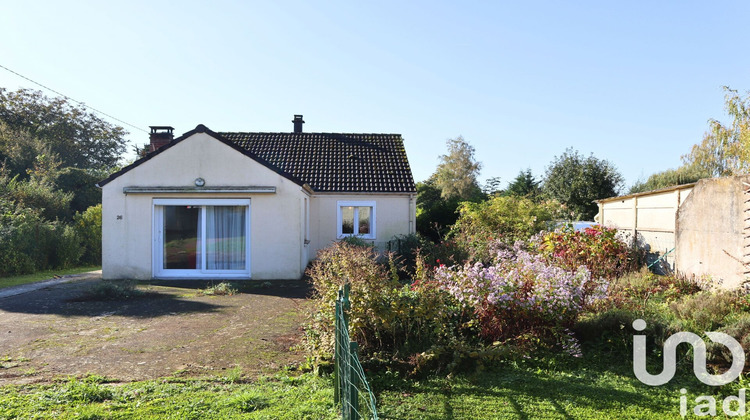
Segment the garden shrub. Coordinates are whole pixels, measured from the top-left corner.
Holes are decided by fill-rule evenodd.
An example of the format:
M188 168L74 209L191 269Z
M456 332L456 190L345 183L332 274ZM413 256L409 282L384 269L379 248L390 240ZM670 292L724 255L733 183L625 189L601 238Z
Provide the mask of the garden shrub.
M741 310L738 315L719 330L733 337L741 344L743 349L750 349L750 313ZM713 362L729 365L732 363L732 356L727 347L721 344L710 341L707 345L707 349L708 359ZM745 364L746 370L750 365L750 358L746 358Z
M377 315L365 321L356 335L361 337L366 342L368 351L374 351L396 359L407 359L411 356L422 352L435 345L439 345L453 338L463 338L465 334L465 324L470 320L456 300L446 292L430 286L427 282L411 286L406 285L383 296L384 303ZM377 337L379 341L368 340L368 337Z
M81 251L75 231L69 227L58 221L52 222L45 220L35 211L27 208L18 207L6 200L0 199L0 276L6 276L31 273L35 271L56 268L64 268L74 266L78 261Z
M417 258L421 258L424 265L434 268L442 264L462 264L468 256L461 247L460 248L454 240L445 240L436 243L427 237L420 234L412 234L395 236L389 243L389 251L395 254L398 262L403 268L403 275L410 276L414 275L416 267Z
M312 284L315 295L315 312L311 327L308 331L308 342L313 348L317 356L324 356L332 354L335 303L339 289L347 282L351 284L351 310L349 321L351 331L359 331L368 318L383 310L383 296L391 290L400 286L398 282L383 264L378 263L378 255L372 247L352 244L348 242L337 242L319 252L316 259L308 269L307 274Z
M90 207L81 213L76 213L73 225L80 239L80 244L82 251L81 262L98 265L101 264L102 242L102 206L100 204Z
M446 337L454 336L462 323L460 306L449 294L437 289L427 282L413 285L400 283L393 255L380 256L372 247L357 246L346 242L338 242L320 251L307 273L315 291L315 310L306 332L305 348L318 360L330 357L333 347L334 309L339 287L349 282L351 308L348 314L351 338L359 343L361 351L376 358L397 359L405 360L414 354L425 350ZM417 266L424 267L420 261Z
M70 210L76 213L84 212L87 208L101 204L101 190L96 185L97 182L107 177L108 173L106 171L85 169L70 167L62 168L56 175L55 180L55 185L59 190L72 193L72 197L70 203Z
M700 285L687 279L681 277L658 275L651 272L643 266L641 270L628 273L621 277L610 281L606 300L598 303L597 309L618 308L624 308L643 311L653 300L668 303L699 292L702 290Z
M536 202L528 198L512 196L503 197L499 196L480 203L462 203L459 217L452 229L450 235L469 255L472 261L490 262L494 258L488 245L496 241L511 245L518 241L524 241L541 231L548 228L548 224L559 216L562 208L558 202L552 201Z
M617 230L598 225L579 231L575 230L571 225L568 224L552 232L548 232L543 235L540 250L548 259L568 270L575 270L581 265L586 266L594 277L603 277L609 279L617 278L628 272L636 270L643 261L642 252L635 248L630 246L617 237Z
M669 307L680 322L683 330L690 331L700 334L706 331L713 331L726 325L728 317L736 311L737 307L737 296L736 292L728 291L704 291L690 296L686 296L679 300L671 303Z
M13 202L20 207L33 209L39 213L41 217L47 220L52 221L59 219L69 221L71 216L70 204L74 194L55 189L52 184L36 177L26 180L20 180L18 176L9 179L6 174L0 177L0 195Z
M649 341L649 348L654 350L658 347L650 343L661 344L671 334L677 331L668 318L658 311L643 312L620 308L612 308L602 311L591 311L582 315L572 328L576 336L582 343L595 346L604 351L619 353L632 353L633 336L636 332L631 325L637 319L644 319L648 325L644 331L636 333L646 335Z
M424 264L433 269L441 265L461 265L470 257L463 247L458 244L455 240L448 239L437 243L433 243L429 241L423 242L421 247L417 251L417 255L421 257Z
M51 241L48 244L48 249L49 259L47 268L69 268L77 265L84 250L80 247L80 238L73 227L56 221L53 225L50 237Z
M437 343L425 351L414 356L410 363L413 367L411 373L418 376L423 376L427 374L462 372L480 370L486 365L490 365L502 360L511 359L528 353L531 349L523 343L519 345L497 342L489 344L479 343L469 340L456 338L452 338L444 343Z
M403 267L404 274L409 274L414 272L416 257L423 244L431 241L418 234L409 234L407 235L395 235L387 244L387 251L392 253L396 256L398 261Z
M657 353L668 336L679 331L703 332L721 330L750 345L750 316L741 312L750 308L750 298L727 292L706 292L696 283L683 278L656 275L645 269L633 271L638 256L610 230L598 227L580 232L567 228L510 246L507 241L511 235L501 238L475 227L489 225L474 220L469 224L462 224L454 240L436 244L415 236L401 238L400 257L388 253L381 255L370 245L342 241L322 250L307 272L315 291L314 310L306 332L305 346L317 360L330 358L332 353L335 303L339 287L347 283L351 285L350 336L359 343L365 364L407 367L412 373L456 371L479 368L485 363L548 348L560 349L573 356L581 356L581 346L622 354L632 353L633 320L645 319L650 352ZM727 364L726 350L708 343L709 358L713 364ZM399 264L408 258L408 275L404 277ZM466 245L472 252L471 259L461 252Z
M534 340L552 340L560 344L567 343L570 329L581 312L591 303L605 296L606 282L592 278L588 270L583 267L571 272L549 264L541 257L516 248L515 253L507 251L499 252L493 265L485 266L480 263L438 268L435 277L438 287L450 293L461 303L475 312L479 325L481 337L487 342L500 341L523 337L530 334Z

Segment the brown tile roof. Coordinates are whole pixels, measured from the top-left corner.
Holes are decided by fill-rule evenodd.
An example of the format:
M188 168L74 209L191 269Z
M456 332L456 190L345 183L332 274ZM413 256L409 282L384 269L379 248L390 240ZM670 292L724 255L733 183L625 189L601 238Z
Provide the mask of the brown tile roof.
M401 136L397 134L348 134L326 133L238 133L224 132L218 134L276 167L281 171L308 184L315 192L376 192L380 193L415 192L415 186Z
M347 134L325 133L264 133L232 132L216 133L199 124L195 129L172 141L168 144L131 164L96 185L102 187L113 180L196 133L206 133L300 185L308 184L314 192L358 193L415 193L416 189L401 136L397 134Z

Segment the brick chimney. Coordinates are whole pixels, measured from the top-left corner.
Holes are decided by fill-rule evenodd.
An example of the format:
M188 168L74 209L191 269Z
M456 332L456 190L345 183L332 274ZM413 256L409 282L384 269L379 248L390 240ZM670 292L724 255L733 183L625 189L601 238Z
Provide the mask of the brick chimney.
M294 123L294 133L303 133L302 124L304 124L303 117L302 115L294 115L294 120L291 121Z
M162 147L170 142L174 137L173 132L174 128L170 126L150 126L151 131L150 134L150 146L149 151L152 152Z

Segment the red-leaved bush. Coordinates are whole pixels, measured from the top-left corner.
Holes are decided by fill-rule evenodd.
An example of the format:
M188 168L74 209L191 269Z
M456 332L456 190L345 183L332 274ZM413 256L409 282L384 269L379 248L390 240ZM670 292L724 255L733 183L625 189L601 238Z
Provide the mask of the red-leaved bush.
M545 233L542 237L540 251L548 260L565 269L575 271L579 266L584 266L591 272L592 276L613 279L638 268L642 259L642 251L627 244L617 236L617 230L601 226L588 227L578 232L569 224L555 231Z

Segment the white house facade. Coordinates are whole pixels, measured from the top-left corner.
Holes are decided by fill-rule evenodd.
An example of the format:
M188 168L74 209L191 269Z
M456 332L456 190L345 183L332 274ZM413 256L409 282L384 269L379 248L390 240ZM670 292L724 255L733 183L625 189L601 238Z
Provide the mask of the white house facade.
M302 133L295 118L295 133L215 133L201 125L177 139L170 140L171 127L152 127L152 152L99 183L103 195L102 270L104 279L299 279L317 251L346 236L357 236L382 248L393 236L415 233L415 188L401 138L397 135Z

